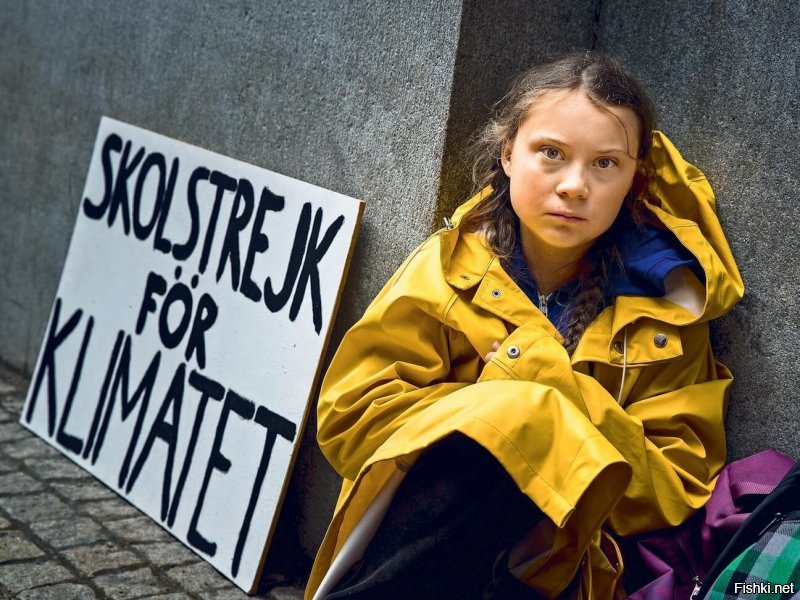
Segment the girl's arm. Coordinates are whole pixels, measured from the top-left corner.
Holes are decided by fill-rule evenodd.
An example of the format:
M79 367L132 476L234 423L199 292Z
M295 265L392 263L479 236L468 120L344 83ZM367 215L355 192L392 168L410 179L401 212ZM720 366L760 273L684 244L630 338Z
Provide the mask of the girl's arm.
M587 404L592 422L613 444L633 468L633 478L624 495L611 512L609 522L617 533L627 535L678 525L687 519L709 499L718 472L724 465L726 454L724 419L732 376L726 368L715 360L710 343L707 322L685 327L681 330L682 356L672 361L632 370L636 379L622 406L591 376L576 373L577 380Z
M443 324L444 314L455 294L442 279L435 235L409 257L375 299L362 318L345 336L329 367L322 385L318 408L318 439L322 452L342 477L353 481L364 462L398 429L410 418L448 394L476 381L479 358L466 359L464 337Z
M677 358L643 367L628 367L626 393L621 406L598 379L617 392L621 368L598 364L597 368L606 370L589 375L573 370L566 353L553 337L535 338L524 324L506 338L480 376L479 381L502 379L532 381L558 389L566 400L571 401L612 444L633 469L633 478L609 517L610 525L622 536L678 525L687 519L709 499L716 478L726 459L724 419L732 376L728 370L714 359L707 322L680 328L682 355ZM512 361L506 358L506 349L511 346L520 347L520 355ZM555 431L556 439L567 432Z

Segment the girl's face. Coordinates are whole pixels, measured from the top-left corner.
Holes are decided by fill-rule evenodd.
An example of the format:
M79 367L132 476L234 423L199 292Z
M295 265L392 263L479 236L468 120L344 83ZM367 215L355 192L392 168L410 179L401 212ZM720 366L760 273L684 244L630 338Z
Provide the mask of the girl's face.
M500 164L510 180L510 198L513 209L519 218L523 249L532 253L544 252L553 257L562 256L574 260L584 255L594 241L612 225L632 184L637 165L639 130L638 118L631 109L612 106L598 108L580 91L553 91L545 94L535 105L522 123L512 144L504 149Z

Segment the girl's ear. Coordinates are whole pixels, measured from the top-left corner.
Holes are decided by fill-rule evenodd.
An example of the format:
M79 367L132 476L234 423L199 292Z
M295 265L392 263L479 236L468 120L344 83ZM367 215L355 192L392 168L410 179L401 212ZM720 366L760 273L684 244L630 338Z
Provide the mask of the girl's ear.
M510 178L511 158L511 144L505 143L501 150L500 164L506 176Z

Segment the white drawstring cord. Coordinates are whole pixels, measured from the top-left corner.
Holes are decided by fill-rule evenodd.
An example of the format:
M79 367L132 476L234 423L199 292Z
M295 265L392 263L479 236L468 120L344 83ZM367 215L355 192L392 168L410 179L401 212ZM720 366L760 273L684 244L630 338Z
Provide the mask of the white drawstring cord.
M623 367L621 380L619 392L617 400L618 404L622 406L622 397L625 381L627 365L627 327L623 327Z

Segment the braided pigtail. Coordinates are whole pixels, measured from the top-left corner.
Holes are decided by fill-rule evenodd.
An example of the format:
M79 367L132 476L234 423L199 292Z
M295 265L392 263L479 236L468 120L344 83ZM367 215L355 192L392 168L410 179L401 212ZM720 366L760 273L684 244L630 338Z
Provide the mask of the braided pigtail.
M622 268L620 252L615 242L609 241L596 249L593 258L593 264L579 276L578 290L563 316L569 320L565 328L563 345L571 356L581 337L588 326L595 318L611 301L606 292L608 278L615 264Z
M564 346L571 356L589 324L608 306L614 301L610 288L610 283L612 275L625 269L619 242L632 230L642 231L646 227L663 227L645 211L642 198L647 196L646 192L639 192L642 197L636 200L636 192L632 191L626 199L613 225L596 242L585 258L586 263L578 277L578 289L561 317L568 320L565 328L559 327L564 333ZM634 189L642 189L638 181Z

